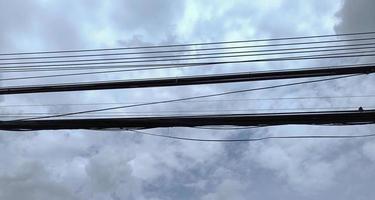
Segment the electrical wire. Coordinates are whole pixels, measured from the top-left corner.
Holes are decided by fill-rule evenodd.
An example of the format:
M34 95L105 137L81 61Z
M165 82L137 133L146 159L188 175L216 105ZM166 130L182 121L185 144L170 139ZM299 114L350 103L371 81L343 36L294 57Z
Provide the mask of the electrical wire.
M148 111L138 111L116 112L104 112L100 114L85 115L84 117L95 117L99 116L103 117L132 116L145 116L146 113L149 116L154 116L161 113L165 115L158 115L159 116L168 116L172 114L174 115L182 113L187 114L185 113L192 114L209 113L232 112L236 112L240 111L244 112L251 111L287 111L320 110L328 110L337 109L341 110L345 109L350 110L357 109L360 107L348 106L332 106L330 107L312 107L290 108L253 108L247 109L249 108L235 109L226 109L204 110L164 110L152 112ZM63 114L58 112L52 113L54 112L24 112L16 114L11 114L1 113L0 116L6 116L10 115L17 116L25 116L23 115L32 116L45 115L52 114L56 115L57 114ZM375 109L375 105L367 105L366 108L364 106L360 106L366 109L364 110L371 109ZM234 114L243 114L241 113L231 113ZM133 115L137 113L139 115Z
M264 90L285 87L286 87L311 83L314 83L326 81L342 79L357 76L364 75L362 74L355 74L353 75L343 76L314 80L306 81L275 85L255 88L239 90L230 91L226 92L204 95L189 97L180 98L168 100L151 102L138 104L129 105L112 107L106 108L97 109L81 111L67 113L56 115L51 115L39 117L24 118L15 120L10 120L13 121L19 121L32 120L52 118L69 116L74 115L90 113L105 111L121 109L135 107L147 106L152 105L168 103L182 101L197 99L213 97L222 96L232 94Z
M181 137L166 135L151 133L134 129L128 129L125 131L132 132L138 134L144 135L164 138L178 140L186 141L205 142L217 142L221 143L234 142L255 142L267 140L282 139L353 139L366 138L375 137L375 134L350 135L307 135L285 136L271 136L255 138L237 139L205 139L199 138ZM93 130L102 132L104 131L119 132L123 130L119 130L107 129L108 130L99 129L97 130L93 129ZM23 132L36 131L34 130L17 130L18 132L23 131ZM243 129L246 129L255 128L255 127L243 127ZM256 127L258 128L263 128L261 127Z
M263 73L269 75L273 74L271 79L278 79L275 74L279 74L284 72L291 73L297 73L308 70L313 70L309 72L316 73L317 69L319 72L318 76L325 76L322 71L329 71L350 69L355 70L350 72L349 74L358 73L368 74L374 72L375 66L368 65L361 68L357 66L348 68L349 67L340 67L336 66L327 68L328 67L303 68L291 70L287 69L281 70L255 71L251 72L227 73L221 74L204 75L182 76L158 78L138 79L115 80L105 81L72 82L70 83L66 82L55 84L24 85L10 86L0 88L0 93L5 94L10 91L15 90L29 90L30 93L33 88L50 88L49 92L58 91L53 89L65 87L72 87L90 85L97 85L99 89L103 84L123 84L125 83L129 84L143 82L148 82L148 83L157 81L167 80L174 85L178 85L177 82L184 82L184 80L194 79L199 82L204 78L206 79L203 83L207 84L210 83L206 78L210 77L214 79L219 76L222 79L227 79L232 82L241 81L245 81L244 76L247 78L252 75L255 76ZM152 87L159 86L165 86L165 84L157 85L151 83ZM139 88L143 86L135 84L132 85ZM345 75L339 72L335 75ZM83 86L80 90L86 90ZM330 77L335 74L329 73ZM73 90L63 90L66 91L75 91ZM114 88L106 88L109 89L116 89ZM187 84L181 84L184 85L189 85ZM134 88L132 87L126 87L129 88ZM194 81L190 83L193 84Z
M269 136L256 138L238 139L203 139L199 138L181 137L166 135L151 133L143 131L135 130L126 130L131 132L150 136L166 138L171 139L187 141L206 142L253 142L265 140L278 139L347 139L362 138L375 137L375 134L352 135L309 135L287 136Z
M182 44L162 45L148 46L128 47L106 48L89 49L71 50L66 50L44 51L28 52L6 53L0 53L0 56L27 55L42 54L68 53L88 52L99 51L103 51L126 50L144 49L157 48L181 47L191 46L206 45L228 44L254 42L261 42L272 41L285 40L306 39L319 38L330 37L347 36L366 35L375 34L374 30L371 32L357 32L353 33L333 34L319 35L309 36L287 37L276 38L262 39L248 40L228 41L214 42L196 43Z
M172 102L175 103L187 103L191 104L198 103L202 103L225 102L230 102L253 101L273 101L278 100L276 101L285 100L290 100L323 99L336 99L359 98L375 98L375 93L374 95L370 94L371 95L356 95L334 96L311 96L291 97L287 97L265 98L254 98L232 99L209 100L198 100L190 101ZM4 109L8 108L17 107L47 107L78 106L87 106L110 105L125 105L137 103L146 103L144 102L136 101L138 102L107 102L85 103L77 103L71 104L73 103L59 104L16 104L0 105L0 108Z
M187 127L193 129L210 130L220 131L237 130L247 130L252 129L267 128L273 125L261 126L262 125L256 126L220 126L216 125L218 126L203 126Z
M136 65L149 66L155 66L166 65L162 63L156 64L149 64L147 63L163 62L180 61L201 60L214 59L235 58L239 58L259 56L267 56L280 55L300 53L317 53L329 51L348 50L358 50L364 49L366 50L375 48L375 47L360 47L340 49L316 50L296 51L278 52L270 53L248 54L235 55L213 56L209 56L193 58L186 58L164 59L146 60L126 61L116 61L94 62L73 63L57 64L46 64L30 65L5 66L1 67L2 70L7 69L14 69L23 68L21 69L30 68L56 67L71 66L88 66L103 65L107 65L120 64L124 66L130 66L126 64L142 63ZM343 55L359 53L371 53L375 52L375 50L367 51L361 51L345 52L329 54L303 55L307 57L309 56L332 55ZM115 57L113 60L118 60ZM183 63L181 64L190 64L188 63ZM45 63L42 60L41 63ZM16 62L11 64L17 64ZM121 58L118 59L121 60Z
M67 63L86 62L103 61L126 60L132 60L123 63L149 62L157 62L176 61L198 59L208 59L205 57L200 58L200 56L224 55L231 54L246 54L242 56L257 56L286 54L303 53L308 53L326 51L340 51L360 49L373 48L375 47L370 47L375 44L375 43L362 43L358 44L333 45L329 46L325 45L323 46L303 47L293 48L273 49L251 50L241 51L219 52L203 53L187 54L167 55L149 56L127 57L103 58L98 58L71 60L54 60L14 62L1 62L0 65L24 65L54 63ZM246 46L242 46L240 47L225 47L225 49L244 48L250 48ZM248 54L251 53L259 53L261 52L272 52L274 53ZM8 60L20 60L17 58L8 58ZM159 59L161 58L179 58L177 59ZM319 50L309 50L311 49L321 49ZM345 48L336 48L338 47L347 47ZM5 59L0 59L1 60Z
M109 73L118 73L122 72L137 71L141 69L126 69L124 70L110 70L94 72L73 73L61 74L44 75L36 76L30 76L16 77L4 78L0 78L0 81L5 81L24 80L31 79L50 78L60 77L73 76L92 75L102 74ZM312 69L321 68L325 68L344 67L355 67L368 66L375 65L375 63L367 63L363 64L359 64L345 65L340 65L321 67L316 66L314 67L305 68L301 68L301 70ZM153 68L149 69L148 69L147 68L143 70L155 70ZM161 68L157 68L155 69L159 69Z
M0 72L11 72L9 71L18 72L44 71L50 71L73 70L85 70L102 69L125 68L135 68L140 67L138 68L153 67L160 67L157 69L175 68L194 67L214 65L230 64L247 63L263 62L284 61L292 61L303 60L320 59L343 58L360 57L364 57L375 56L374 51L358 51L356 52L335 53L329 54L321 54L309 56L280 57L263 59L238 60L228 61L215 61L207 62L177 63L155 64L146 64L148 65L143 64L142 66L136 65L118 65L110 66L112 65L94 66L65 67L51 68L41 68L37 67L24 69L0 69ZM374 53L372 54L363 54L365 53Z

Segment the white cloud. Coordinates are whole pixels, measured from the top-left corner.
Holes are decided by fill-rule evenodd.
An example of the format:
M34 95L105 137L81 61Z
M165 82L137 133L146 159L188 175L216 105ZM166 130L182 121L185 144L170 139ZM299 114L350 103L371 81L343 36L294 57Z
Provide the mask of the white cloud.
M122 132L72 131L47 131L38 133L1 133L0 138L0 159L4 164L0 166L0 199L201 199L246 199L253 197L260 199L327 199L339 196L341 200L355 198L370 199L375 178L374 165L374 146L372 142L319 140L296 140L249 143L223 144L174 141ZM116 1L36 1L32 2L16 1L0 1L0 43L2 52L104 47L122 45L145 45L149 44L231 40L236 39L309 35L333 33L338 17L343 21L334 30L352 31L352 13L348 7L353 7L354 14L371 7L371 3L361 2L358 6L351 3L339 4L335 1L225 1ZM186 96L237 88L249 87L248 83L242 84L173 88L130 90L14 96L6 97L2 103L24 104L33 103L82 103L96 101L142 101L160 98L170 98L182 95ZM244 131L223 135L213 131L178 129L163 130L164 134L191 135L198 137L244 137L251 133L257 136L275 134L323 134L371 131L371 128L299 127L286 127ZM350 87L359 78L351 81L273 91L271 95L283 96L342 93L349 94L363 91L353 91ZM249 106L266 108L288 106L331 106L338 102L326 101L303 102L266 102L242 105L227 104L207 105L207 108L235 108ZM104 78L116 79L134 77L172 75L186 73L200 73L251 69L243 64L242 68L207 68L196 70L159 71L152 74L140 73L112 75ZM202 109L206 106L185 104L144 108L153 111L164 108L187 108ZM240 96L242 97L269 96L267 91ZM286 66L285 62L270 66L263 64L256 69ZM372 87L364 81L360 83L366 91L372 92ZM44 110L54 112L78 109L73 108ZM351 99L342 103L360 104ZM340 6L344 6L340 14L334 16ZM305 62L300 65L310 65L318 62ZM254 87L264 83L253 83Z
M368 142L363 146L362 150L364 155L370 159L371 160L375 162L375 142L371 141L373 142Z
M241 200L250 199L248 198L252 195L247 193L246 188L241 182L234 180L224 180L216 187L214 192L207 194L202 197L202 200L217 200L236 199Z

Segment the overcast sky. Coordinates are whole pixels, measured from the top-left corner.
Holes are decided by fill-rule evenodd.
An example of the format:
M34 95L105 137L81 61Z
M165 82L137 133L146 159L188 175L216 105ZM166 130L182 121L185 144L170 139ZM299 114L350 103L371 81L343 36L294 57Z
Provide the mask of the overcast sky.
M20 133L0 132L0 199L33 199L37 200L58 199L199 199L207 200L219 199L358 199L369 200L375 197L375 139L341 140L274 140L249 143L224 144L176 141L140 135L124 131L113 132L64 130L60 131L44 131ZM67 49L106 48L113 47L237 40L371 31L375 31L375 0L326 0L322 1L272 0L243 1L215 0L114 0L110 1L88 0L69 0L59 1L37 0L0 0L0 51L4 53ZM16 95L2 98L0 104L36 104L147 101L180 97L249 87L249 84L236 84L199 86L174 88L78 92L51 94ZM310 134L366 134L375 132L374 126L340 127L283 126L279 127L223 132L178 128L155 130L159 133L206 138L242 138L250 136ZM343 81L233 96L235 98L327 95L374 94L374 77L361 77ZM317 107L350 105L357 106L371 106L371 100L356 102L352 100L338 101L323 100L306 102L255 102L238 105L189 105L165 105L137 110L152 111L191 108L271 108L291 106ZM254 64L251 69L246 66L187 70L160 70L152 72L123 73L94 78L112 79L167 76L235 71L270 68L274 69L290 67L290 62ZM293 63L293 67L345 63L341 60L325 61L308 61ZM1 109L1 113L22 113L21 108ZM372 58L344 60L353 63L368 62ZM38 110L51 113L61 112L61 108ZM77 107L67 107L62 112L74 111ZM13 85L35 83L31 82L12 82ZM268 83L251 83L252 87ZM75 80L66 78L59 81Z

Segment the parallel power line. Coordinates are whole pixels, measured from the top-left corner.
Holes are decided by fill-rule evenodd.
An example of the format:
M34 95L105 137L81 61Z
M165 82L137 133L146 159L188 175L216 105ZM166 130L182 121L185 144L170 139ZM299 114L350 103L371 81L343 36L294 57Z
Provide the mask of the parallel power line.
M345 67L304 69L294 70L271 71L259 72L252 72L229 74L225 74L202 76L190 76L169 78L137 80L102 82L79 83L45 85L8 87L0 88L0 95L13 94L57 92L72 91L95 90L115 89L136 88L154 87L177 86L206 84L229 83L251 81L270 80L304 78L331 76L355 74L370 74L375 72L375 66L361 66L359 67Z
M39 57L5 58L0 58L0 60L10 60L14 62L0 62L0 65L17 65L14 67L28 67L31 65L38 65L39 67L54 66L61 66L74 65L74 63L97 64L112 64L108 61L122 61L121 64L132 63L157 62L176 61L199 59L226 58L242 56L246 57L253 56L267 56L289 54L301 54L323 52L342 51L368 49L373 49L375 44L375 37L373 38L359 38L362 40L372 40L365 43L346 44L334 45L327 45L328 42L337 42L342 40L324 41L317 41L320 43L324 43L324 45L316 46L301 46L289 48L256 49L251 46L221 47L202 49L187 49L183 51L193 51L196 53L188 54L174 54L177 52L167 52L163 51L163 53L169 53L171 54L161 55L160 54L148 56L116 57L112 56L112 54L95 54L98 58L74 59L70 59L56 60L49 57ZM302 43L289 43L285 44L276 44L282 46L286 46L300 44ZM145 54L148 52L134 52L130 54ZM31 59L35 59L38 58L38 61L29 61ZM207 51L210 50L209 52L200 53L200 51ZM222 51L224 50L235 50L237 51ZM240 51L235 49L246 49ZM95 61L106 61L108 62L97 62ZM131 53L122 53L126 55ZM19 61L27 59L28 61ZM158 52L150 52L154 54ZM214 50L214 52L210 52ZM60 63L62 64L55 64Z
M96 75L100 74L119 73L124 72L143 71L148 70L148 71L152 70L163 69L167 69L170 67L158 67L154 68L128 69L114 70L94 71L87 72L73 73L54 74L46 75L23 76L14 77L0 78L0 81L4 82L7 81L23 80L34 79L44 79L48 78L65 77L79 76L88 75ZM375 66L375 63L363 63L361 64L351 64L345 65L325 66L321 66L309 67L312 68L319 68L324 67L328 68L337 67L350 67L371 66Z
M111 129L116 128L133 129L142 129L164 127L194 127L224 125L237 126L267 126L289 124L351 125L375 123L375 110L335 111L280 113L242 114L183 116L108 118L102 118L89 119L85 118L48 120L54 118L127 108L177 102L254 91L277 88L338 79L373 73L375 69L373 65L360 66L325 68L308 68L296 70L265 71L249 73L221 74L201 76L186 76L177 78L145 79L121 81L66 83L62 84L42 85L9 86L0 89L0 94L12 94L110 89L172 86L223 83L250 81L316 77L325 76L342 76L336 77L255 88L230 91L212 94L145 103L63 113L53 114L0 122L0 130L11 130L16 131L27 130L90 129ZM326 38L337 36L362 36L375 34L375 32L363 32L346 34L249 40L151 46L69 50L29 52L11 53L0 53L0 73L76 70L115 69L127 68L128 71L133 70L164 69L182 67L194 67L231 64L282 61L313 60L322 59L364 57L371 57L375 56L374 36L366 37L331 40L310 41L305 39ZM6 77L5 80L30 79L30 77ZM330 43L351 42L352 44L339 45L326 45ZM64 73L39 77L51 77L66 76ZM229 44L242 44L238 46L208 46L211 45L227 45ZM301 41L284 43L280 41L304 39ZM244 44L252 42L268 42L264 44ZM76 73L76 74L87 75L95 72ZM293 45L297 47L285 48L281 47ZM261 49L270 47L280 47L275 49ZM308 46L314 44L322 44L322 46ZM238 51L227 51L225 50L243 49ZM277 41L281 43L267 43L271 41ZM251 60L247 57L256 57ZM365 43L352 43L360 41ZM122 52L126 50L132 50L129 52ZM83 52L94 52L87 54ZM190 60L201 60L195 62Z
M353 33L333 34L320 35L308 36L286 37L276 38L261 39L247 40L227 41L211 42L193 43L183 44L159 45L147 46L127 47L105 48L90 49L70 50L66 50L44 51L26 52L4 53L0 53L0 56L13 56L26 55L49 54L72 53L90 52L103 51L110 51L127 50L148 49L161 48L182 47L197 46L214 45L231 44L242 43L265 42L273 41L288 40L310 39L319 38L339 37L346 36L357 36L370 35L375 34L374 30L369 32L357 32Z
M226 60L210 60L202 62L194 62L162 63L153 63L153 62L142 64L126 64L122 61L115 61L95 63L69 63L64 65L56 64L45 65L25 66L8 66L0 68L0 72L27 72L44 71L83 70L106 69L114 69L129 68L143 70L149 68L167 69L172 68L176 68L197 67L228 64L253 63L264 62L287 61L312 60L325 59L337 59L359 57L371 57L375 56L375 50L364 50L362 51L336 52L332 53L323 53L307 55L295 56L286 56L266 58L246 59L242 59L247 56L242 55L238 55L222 56L219 58L226 58L230 57L238 59ZM240 60L237 58L242 58Z
M223 125L246 126L267 126L291 124L318 125L358 125L375 123L375 110L357 111L337 111L315 112L274 113L261 114L219 115L180 116L168 117L151 117L129 118L93 119L70 119L48 120L11 121L0 121L0 130L9 130L13 131L24 130L48 130L71 129L111 129L115 128L122 129L144 129L166 127L191 127L202 126Z
M225 64L230 62L226 58L243 58L251 56L265 56L295 54L302 54L328 52L334 51L336 53L298 56L276 57L269 58L246 60L246 62L262 62L267 61L313 59L338 58L364 56L373 56L374 50L373 51L375 37L362 37L358 38L354 38L334 40L292 42L284 43L253 45L230 46L218 47L171 49L164 50L162 49L179 46L190 47L194 47L199 44L166 45L162 46L157 46L114 48L115 49L152 49L157 48L153 51L137 52L126 52L104 53L99 49L83 50L83 52L88 51L97 51L100 53L92 54L75 54L81 52L81 50L64 51L36 52L0 54L0 59L1 71L5 73L18 72L47 71L74 70L84 70L132 67L136 68L157 67L162 67L168 64L168 68L172 66L189 67L209 64L208 62L164 63L167 62L176 62L186 60L226 59L224 63L212 63L209 65L216 64ZM374 32L363 32L365 33L340 34L335 36L363 36L375 34ZM286 39L319 38L332 37L333 35L292 37ZM203 43L203 45L224 44L238 43L242 41L229 41L225 42ZM285 40L284 38L275 39L247 40L247 42ZM8 57L13 54L16 55L22 55L27 54L35 55L43 54L40 56L24 57L14 56ZM351 44L326 45L334 42L351 42ZM117 57L120 55L130 55L133 54L142 54L142 56L124 57ZM285 48L273 48L279 46L292 46L298 45L297 47ZM319 46L300 46L303 45L310 45L312 44L323 44ZM88 59L65 59L68 58L77 58L76 57L82 58L91 57ZM225 50L244 49L243 51L227 51ZM57 55L42 55L44 54L57 53L61 52ZM367 51L360 51L344 52L350 50L362 50ZM191 51L193 54L186 54L185 51ZM358 41L363 41L366 43L352 43ZM135 65L129 65L126 63L139 63ZM74 53L73 55L66 55L67 52ZM156 54L149 56L143 56L151 53ZM265 47L272 47L272 49L262 49ZM208 51L210 52L199 53L202 51ZM96 61L107 61L105 62L94 62ZM65 52L62 56L59 54Z

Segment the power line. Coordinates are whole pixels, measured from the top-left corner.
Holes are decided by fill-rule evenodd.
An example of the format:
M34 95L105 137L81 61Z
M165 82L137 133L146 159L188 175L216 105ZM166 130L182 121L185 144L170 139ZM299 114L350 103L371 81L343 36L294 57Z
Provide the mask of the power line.
M162 68L151 68L133 69L109 70L102 71L90 72L75 73L57 74L48 75L30 76L14 77L4 78L0 78L0 81L4 81L23 80L31 79L50 78L60 77L73 76L92 75L93 75L109 73L114 73L127 72L134 71L147 70L151 70L164 69L164 67L160 67ZM375 63L364 63L366 64L343 65L327 66L323 66L328 68L335 67L351 67L358 66L356 67L365 66L375 65ZM314 66L316 67L304 68L307 69L311 69L318 68L318 66Z
M305 69L290 70L272 71L236 73L220 74L204 76L190 76L155 79L145 79L121 81L99 82L81 82L58 84L22 86L12 86L0 88L0 95L13 94L38 93L49 92L59 92L74 91L95 90L120 89L154 87L179 86L209 84L228 83L243 82L267 80L275 80L286 79L305 78L342 75L355 74L370 74L375 72L375 66L363 66L361 67L343 67L327 68Z
M177 63L155 64L143 64L142 66L136 65L119 65L87 66L66 67L46 68L32 67L25 69L0 69L0 71L5 72L20 72L43 71L50 71L73 70L87 70L102 69L125 68L142 68L139 70L143 70L156 69L154 67L158 67L157 69L177 68L188 67L194 67L214 65L231 64L247 63L264 62L287 61L309 60L322 59L343 58L360 57L364 57L375 56L374 51L357 51L353 52L337 53L326 54L322 54L306 56L280 57L263 59L236 60L230 61L222 61L200 62ZM366 53L373 53L371 54L364 54ZM147 69L141 69L145 67ZM131 69L134 71L137 69Z
M228 41L214 42L196 43L182 44L162 45L148 46L128 47L106 48L89 49L71 50L66 50L44 51L27 52L7 53L1 53L0 56L25 55L42 54L68 53L88 52L97 51L102 51L125 50L145 49L154 48L158 48L181 47L191 46L206 45L229 44L239 43L256 42L276 41L281 40L307 39L317 38L332 37L343 36L347 36L366 35L375 34L375 32L357 32L355 33L333 34L319 35L309 36L287 37L276 38L262 39L248 40Z
M355 107L351 106L352 107L346 106L332 106L330 107L312 107L290 108L259 108L249 109L245 108L241 109L227 109L205 110L170 110L164 111L164 110L152 112L148 111L138 111L116 112L104 112L100 114L84 115L80 115L80 117L116 117L139 116L154 116L163 117L172 115L175 116L180 116L181 113L188 114L198 114L209 113L222 114L219 112L238 112L230 114L242 114L249 111L300 111L313 110L318 111L335 109L336 110L344 110L342 109L349 110L358 109L359 106ZM9 114L4 113L0 114L0 116L5 117L24 117L26 116L31 117L47 115L56 114L61 114L63 113L40 112L23 112L17 114L7 113ZM366 110L375 109L375 105L370 106L366 106ZM242 113L238 113L239 110Z
M276 113L241 114L209 115L178 116L154 117L120 118L65 119L39 120L24 120L0 121L0 130L9 130L13 131L22 130L50 130L73 129L111 129L115 128L134 129L145 129L169 127L194 127L222 125L243 126L271 126L291 124L310 125L362 125L375 123L375 110L370 110L362 111L356 110L354 111L336 111L302 112Z
M313 80L308 81L296 82L286 84L282 84L269 86L254 88L241 90L237 90L225 92L197 96L180 98L168 100L151 102L137 104L113 107L97 109L81 111L67 113L56 115L52 115L39 117L35 117L19 119L10 121L8 122L14 122L31 120L44 119L69 116L81 114L92 113L96 112L114 110L127 108L154 105L175 102L205 98L221 96L232 94L264 90L278 88L293 86L297 85L301 85L310 83L314 83L326 81L342 79L356 76L360 76L357 74L354 75L342 76L338 77Z
M375 44L375 43L361 43L359 44L331 45L331 46L326 45L322 46L303 47L293 48L272 49L250 50L240 51L220 52L202 53L188 54L166 55L148 56L128 57L94 58L89 59L67 60L53 60L35 61L13 62L4 62L0 63L0 65L24 65L52 63L67 63L86 62L103 61L126 60L132 60L123 63L147 62L166 61L176 61L196 59L207 59L206 57L200 58L200 56L225 55L230 54L243 54L248 53L245 56L273 55L285 54L300 53L308 53L326 51L339 51L360 49L373 48L375 47L370 47ZM253 46L239 46L237 47L227 47L219 48L219 50L224 50L242 48L249 48ZM0 60L21 60L18 58L0 58ZM177 59L159 59L161 58L179 58ZM263 52L262 54L249 54L252 53L260 53ZM208 50L218 50L217 48ZM311 49L321 49L312 51ZM345 48L336 48L338 47L347 47ZM104 54L99 56L104 57ZM219 58L218 56L213 58ZM63 66L62 64L57 66Z
M197 100L191 101L173 102L176 103L203 103L224 102L229 102L252 101L273 101L278 100L276 101L287 100L303 100L310 99L308 100L315 99L336 99L359 98L375 98L375 95L369 94L371 95L355 95L333 96L310 96L290 97L286 97L264 98L253 98L231 99L208 100ZM84 103L76 103L54 104L15 104L1 105L0 108L23 107L50 107L73 106L87 106L110 105L125 105L137 103L146 103L143 101L138 101L136 102L106 102Z
M181 137L166 135L151 133L143 131L135 130L127 130L129 131L140 134L145 135L159 137L171 139L188 141L205 142L253 142L265 140L278 139L347 139L362 138L375 137L375 134L352 135L310 135L288 136L271 136L255 138L237 139L203 139L199 138Z
M88 66L105 65L122 64L122 66L130 66L126 64L141 63L137 66L141 65L145 67L148 66L154 66L167 65L162 63L156 64L150 64L148 63L160 62L181 61L200 60L215 59L234 58L238 58L260 56L266 56L281 55L299 53L317 53L329 51L346 50L358 50L364 49L368 51L360 51L344 52L327 54L309 55L304 55L304 57L312 56L339 55L344 55L360 53L371 53L375 52L374 50L367 50L370 49L374 49L375 47L360 47L340 49L311 50L301 51L294 51L266 53L252 54L229 55L215 56L210 56L191 58L185 58L163 59L147 60L125 61L117 61L123 59L119 58L115 58L107 59L111 61L99 62L87 62L73 63L51 64L38 64L37 62L35 63L39 65L27 65L7 66L1 67L2 70L7 69L13 69L22 68L20 69L31 68L55 67L72 66ZM187 63L180 63L183 64L190 64L189 62ZM44 60L39 63L45 63ZM52 62L54 61L48 61L46 63ZM284 57L278 57L282 59ZM278 59L277 57L272 59ZM84 61L90 61L89 59ZM17 64L16 62L11 64Z

